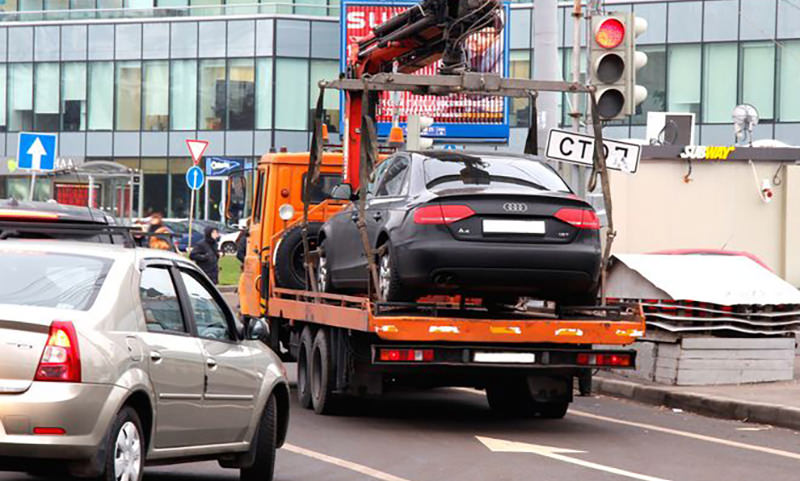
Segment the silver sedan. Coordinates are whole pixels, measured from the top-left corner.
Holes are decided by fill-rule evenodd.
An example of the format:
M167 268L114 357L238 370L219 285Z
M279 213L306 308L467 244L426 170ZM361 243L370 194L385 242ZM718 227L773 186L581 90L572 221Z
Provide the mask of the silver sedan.
M288 424L288 383L282 362L262 341L268 328L261 320L243 326L208 279L191 262L168 252L75 242L0 240L0 467L38 473L61 469L71 474L107 480L140 481L145 464L161 464L200 459L216 459L223 467L240 468L242 480L272 480L276 448L282 446Z

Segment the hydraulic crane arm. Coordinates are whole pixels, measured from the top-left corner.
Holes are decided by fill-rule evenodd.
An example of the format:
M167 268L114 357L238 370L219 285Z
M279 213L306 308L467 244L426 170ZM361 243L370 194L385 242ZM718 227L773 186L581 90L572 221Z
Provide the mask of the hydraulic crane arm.
M371 33L357 40L355 45L348 53L346 77L352 79L364 79L374 74L396 70L401 73L412 73L442 59L439 73L445 75L460 74L468 69L463 45L469 35L492 26L499 32L502 28L500 0L423 0L422 2L391 18L373 29ZM345 118L346 137L344 144L345 155L344 178L355 190L360 184L362 133L366 127L362 123L365 96L360 92L346 91ZM366 115L374 119L374 102L368 102Z

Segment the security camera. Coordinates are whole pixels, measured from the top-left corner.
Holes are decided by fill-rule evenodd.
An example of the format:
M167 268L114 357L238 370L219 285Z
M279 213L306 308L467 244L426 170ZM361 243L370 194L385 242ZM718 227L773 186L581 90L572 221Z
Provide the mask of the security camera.
M762 201L766 203L770 203L774 196L774 192L772 188L771 183L769 179L763 179L761 187L760 194Z

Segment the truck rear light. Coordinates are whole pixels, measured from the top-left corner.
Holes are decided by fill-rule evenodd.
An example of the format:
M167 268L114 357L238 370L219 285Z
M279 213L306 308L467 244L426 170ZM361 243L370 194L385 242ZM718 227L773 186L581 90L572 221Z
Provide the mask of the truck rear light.
M380 362L430 362L434 360L434 351L431 349L381 349L379 355Z
M626 353L612 354L577 353L576 362L579 365L605 367L627 367L631 366L631 355Z
M448 224L460 221L476 214L470 207L462 205L430 205L417 208L414 213L414 222L417 224Z
M62 428L56 427L34 427L33 434L38 435L65 435L66 431Z
M36 371L35 381L68 382L81 382L81 363L76 331L73 324L67 321L53 321L50 327L49 336Z
M594 211L590 209L563 208L555 213L554 217L575 227L581 229L596 230L600 228L600 224L599 219Z

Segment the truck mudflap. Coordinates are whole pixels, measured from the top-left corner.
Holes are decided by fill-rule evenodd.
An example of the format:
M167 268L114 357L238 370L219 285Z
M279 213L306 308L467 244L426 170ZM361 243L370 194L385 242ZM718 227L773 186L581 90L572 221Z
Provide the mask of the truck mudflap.
M507 347L471 345L465 346L418 344L392 344L388 345L374 344L371 348L372 364L390 366L465 366L507 368L529 368L534 369L557 368L598 368L635 369L636 352L631 350L564 349L545 347Z

